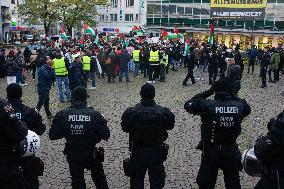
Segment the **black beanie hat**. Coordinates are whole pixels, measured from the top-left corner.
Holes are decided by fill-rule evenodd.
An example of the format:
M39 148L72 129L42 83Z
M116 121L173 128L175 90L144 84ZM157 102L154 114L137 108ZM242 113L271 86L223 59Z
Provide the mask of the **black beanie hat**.
M140 94L142 99L154 99L155 95L155 87L151 84L147 83L145 84L141 87L141 89Z
M22 95L22 90L21 86L16 83L11 83L13 84L9 84L6 89L7 93L7 98L10 99L21 99Z
M72 95L73 100L86 101L88 97L87 91L85 87L80 86L76 87L74 90L73 88Z

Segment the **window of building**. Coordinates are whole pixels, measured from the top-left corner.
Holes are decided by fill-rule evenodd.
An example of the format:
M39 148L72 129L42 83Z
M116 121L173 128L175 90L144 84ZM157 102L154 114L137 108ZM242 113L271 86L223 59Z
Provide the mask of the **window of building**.
M139 22L139 16L140 15L136 14L135 21L138 22Z
M117 8L118 6L118 0L111 0L111 7L113 8Z
M110 14L111 20L112 21L117 21L117 17L118 19L117 14Z
M133 14L125 14L125 21L133 22Z
M15 4L15 0L11 0L11 4Z
M126 7L129 7L134 6L134 0L126 0Z
M100 21L103 22L104 22L104 17L105 19L104 15L100 15Z

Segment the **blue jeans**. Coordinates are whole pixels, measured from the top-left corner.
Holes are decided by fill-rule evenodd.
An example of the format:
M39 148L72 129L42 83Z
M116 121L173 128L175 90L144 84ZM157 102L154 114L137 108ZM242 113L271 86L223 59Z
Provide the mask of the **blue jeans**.
M134 76L138 76L139 74L140 63L138 62L133 64L135 65L135 66L134 75Z
M119 73L119 81L122 81L123 75L123 73L125 73L126 81L129 81L129 75L128 71L124 71L120 70Z
M71 93L69 87L69 81L68 77L57 77L56 80L57 80L58 88L59 101L62 102L64 101L64 97L63 93L62 82L64 83L65 93L67 100L70 100L71 98Z
M128 70L130 71L134 71L134 63L132 59L131 59L128 64Z
M24 84L25 82L25 81L22 74L23 70L24 69L19 69L17 74L16 77L16 83L19 84Z

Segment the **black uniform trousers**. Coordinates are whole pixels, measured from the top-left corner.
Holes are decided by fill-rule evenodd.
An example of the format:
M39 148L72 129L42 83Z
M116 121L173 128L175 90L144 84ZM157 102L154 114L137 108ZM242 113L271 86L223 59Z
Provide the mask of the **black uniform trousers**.
M147 149L141 149L141 150L134 152L132 158L133 163L135 168L135 172L133 176L130 177L130 188L133 189L144 189L144 180L147 169L148 170L149 180L151 189L161 189L164 187L165 183L165 176L166 178L165 169L163 163L164 161L162 153L157 150Z
M250 71L250 67L252 67L252 75L254 72L255 61L257 60L253 59L249 59L248 72L247 73L251 72Z
M30 157L27 157L19 159L19 164L22 169L22 174L23 172L22 179L22 188L27 189L38 189L39 187L39 183L38 176L42 176L43 170L43 163L39 158L32 156L28 156ZM40 161L41 161L42 165L41 165L42 167L39 167L37 162ZM40 172L42 173L39 173Z
M184 79L183 84L186 84L189 78L191 79L192 84L194 84L196 82L194 77L193 74L193 68L189 66L188 67L188 72L186 78Z
M41 108L44 104L45 111L47 116L50 116L51 114L49 107L49 91L46 91L39 93L39 98L36 108L39 112Z
M267 66L265 65L266 66L262 65L261 67L261 71L262 85L265 86L267 85L266 81L267 75Z
M19 170L17 162L15 160L9 161L1 161L0 159L0 188L3 189L21 189L21 179Z
M209 78L209 83L210 85L214 83L215 83L217 77L218 71L218 69L216 68L208 68Z
M94 183L97 189L108 189L108 187L105 174L104 173L103 167L102 163L96 160L88 161L74 161L67 158L68 163L72 182L72 184L71 184L73 189L86 189L86 186L84 176L84 169L87 169L91 171L91 176Z
M257 184L254 188L255 189L283 189L284 187L284 170L276 170L278 171L274 171L273 175L263 175Z
M159 65L158 64L154 65L151 65L150 63L149 68L149 74L148 72L149 76L149 81L153 81L159 78Z
M239 176L239 172L242 168L241 163L241 154L237 146L219 146L215 145L209 146L205 144L204 149L202 155L201 163L198 175L196 180L198 185L200 189L214 189L216 182L219 168L223 171L226 189L241 189L240 181Z

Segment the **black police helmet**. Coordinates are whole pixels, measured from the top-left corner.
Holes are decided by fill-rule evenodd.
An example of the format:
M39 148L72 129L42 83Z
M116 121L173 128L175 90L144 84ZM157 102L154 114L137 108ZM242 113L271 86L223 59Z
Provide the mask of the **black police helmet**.
M239 81L236 81L226 77L226 78L218 80L214 85L214 91L215 93L223 91L232 94L230 95L234 95L238 93L241 87L241 85Z
M155 95L155 88L152 84L146 83L141 87L141 89L140 94L142 99L154 99Z
M72 99L75 101L86 101L88 97L87 91L85 87L80 86L76 87L74 90L73 88L72 95Z
M7 93L7 98L10 99L20 99L22 96L22 90L21 86L16 83L11 83L13 84L8 85L6 89Z

